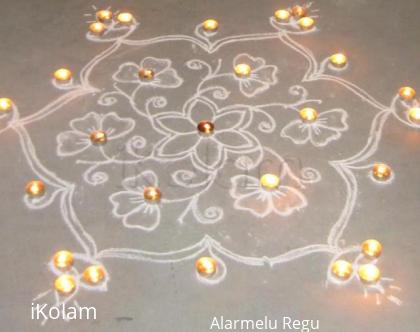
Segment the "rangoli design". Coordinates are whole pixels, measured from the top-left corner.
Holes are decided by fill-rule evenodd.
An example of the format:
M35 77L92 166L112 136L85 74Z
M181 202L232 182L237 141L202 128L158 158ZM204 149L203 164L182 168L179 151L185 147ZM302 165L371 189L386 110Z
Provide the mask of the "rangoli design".
M191 35L167 35L138 40L131 39L141 24L134 17L126 22L111 18L85 35L90 42L106 44L106 49L85 65L78 76L64 83L53 79L54 86L62 90L61 96L30 116L21 117L15 104L9 112L1 114L2 131L13 130L18 134L24 155L35 177L46 185L43 195L24 195L23 199L28 209L43 209L53 204L59 204L63 222L81 246L81 251L73 254L71 267L64 271L58 267L67 261L50 261L50 271L65 284L76 284L68 293L52 288L38 295L35 300L49 297L57 306L72 300L77 306L77 293L84 291L106 291L112 277L106 269L108 259L172 263L206 257L213 259L218 268L207 275L196 271L199 282L213 284L221 283L229 271L224 256L240 264L272 267L316 253L324 253L332 259L326 268L326 285L360 284L362 292L375 294L378 305L383 297L399 305L401 301L391 293L399 290L392 279L375 274L379 255L378 242L370 258L360 244L346 246L344 239L345 230L351 225L360 183L384 188L395 179L393 174L382 180L370 175L386 121L392 118L413 129L420 126L407 111L419 107L417 100L405 100L396 94L389 105L381 103L357 85L343 78L350 65L335 66L328 57L319 62L312 51L297 42L319 31L314 25L306 28L290 7L290 15L268 17L273 31L220 37L221 29L206 29L200 22ZM320 239L289 248L269 245L251 249L253 254L240 253L233 249L235 234L221 236L215 229L223 224L229 232L230 215L238 216L232 227L267 227L274 232L282 227L315 227L303 222L313 215L313 192L330 187L333 179L326 178L325 169L333 169L345 195L345 200L330 198L337 208L313 236L321 235ZM359 150L342 152L338 144L352 133L351 120L357 113L341 107L339 98L312 97L310 86L316 84L334 84L366 108L366 137L361 137ZM41 148L27 126L48 119L59 127L50 148L57 157L54 165L72 165L71 179L55 172L39 158ZM148 235L156 239L164 223L173 233L165 236L166 245L159 249L146 240ZM99 243L95 236L94 221L111 230L113 237ZM269 190L261 184L261 175L265 173L276 174L279 183ZM195 243L182 243L182 233L195 226L199 237ZM290 64L299 80L288 79L288 69L279 58L293 54ZM264 57L264 46L268 40L282 55ZM313 163L304 157L305 151L319 151L320 159ZM85 278L83 271L88 266L99 266L95 277ZM90 205L95 209L81 218L80 207ZM317 11L308 5L306 19L315 19ZM298 164L290 157L291 149L303 155ZM124 240L129 231L143 240L134 242ZM250 42L262 44L259 51L246 51ZM171 51L182 44L176 62L170 58ZM99 204L105 218L96 218L95 205ZM325 149L338 158L326 161ZM308 114L313 117L311 121L304 121ZM85 191L96 194L82 196Z

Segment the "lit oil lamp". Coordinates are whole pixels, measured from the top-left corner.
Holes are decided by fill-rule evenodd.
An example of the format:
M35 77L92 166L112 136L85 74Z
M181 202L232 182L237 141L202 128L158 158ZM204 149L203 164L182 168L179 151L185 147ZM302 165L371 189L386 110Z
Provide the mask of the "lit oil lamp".
M210 277L210 276L214 275L217 270L217 262L214 258L210 257L200 257L196 262L196 269L199 274L206 277Z
M61 250L61 251L56 252L53 258L53 263L55 267L64 270L70 268L73 264L74 260L73 255L70 251L65 250Z
M267 173L261 176L260 181L261 186L265 189L270 190L276 189L279 186L280 182L280 178L276 175Z
M411 87L407 86L400 88L398 93L399 93L400 98L406 101L410 101L414 99L416 95L416 91Z
M43 182L39 180L35 180L28 182L28 184L26 186L26 193L31 197L36 197L41 196L44 194L45 190L45 186Z
M90 139L92 143L98 145L105 144L107 141L107 137L106 133L102 130L94 130L90 135Z
M203 120L198 123L197 128L200 134L207 135L211 135L214 131L215 127L213 123L212 122L207 120Z
M415 123L418 124L420 124L420 107L413 107L408 110L408 115L410 120Z
M4 98L0 98L0 112L8 112L12 109L13 103L11 99L3 97Z
M299 5L296 5L292 7L292 12L293 16L297 18L301 18L307 15L308 9L304 7Z
M154 71L151 69L145 68L141 68L138 73L140 79L145 80L152 80L154 77Z
M358 274L361 280L366 283L375 283L380 279L381 275L379 268L376 265L372 264L365 264L360 266L358 270Z
M74 277L72 275L64 274L55 279L54 286L57 291L63 295L67 295L72 294L76 287L76 282Z
M106 27L103 23L99 22L94 22L90 24L89 29L90 32L96 35L100 35L104 33L106 29Z
M374 239L371 239L364 241L361 246L363 254L367 257L370 258L376 258L380 256L382 252L382 246L380 242Z
M345 260L337 260L332 264L331 271L335 276L341 279L347 279L351 276L353 272L353 268L351 263Z
M84 270L84 271L82 275L83 279L88 283L93 284L97 284L101 282L105 277L105 271L103 267L99 265L93 265L88 267Z
M334 67L341 68L347 65L347 56L342 53L337 53L332 55L331 55L329 59L330 62Z
M99 10L96 14L97 19L101 22L105 22L111 20L113 16L113 15L112 11L108 10Z
M218 21L214 19L206 19L202 24L202 26L205 31L212 32L216 31L218 29L219 25Z
M301 28L301 29L305 30L309 30L313 28L315 24L315 22L313 18L309 17L302 17L302 18L298 20L298 24Z
M62 83L66 83L70 81L72 77L72 73L69 69L65 68L61 68L57 70L56 70L53 75L55 80Z
M144 194L143 192L144 198L145 200L151 202L156 202L160 201L162 194L159 188L151 186L144 188Z
M275 11L274 15L277 21L284 22L285 22L289 21L290 17L291 16L289 11L284 9L280 9L280 10Z
M244 77L249 77L251 73L251 68L248 64L242 63L241 64L237 64L234 68L234 73L235 71L236 76L241 78Z
M308 123L316 121L317 117L318 119L318 114L316 110L312 108L308 107L301 109L299 112L300 117L303 122L308 122Z
M127 12L122 12L117 15L117 21L122 24L131 24L133 22L134 18L132 14Z
M375 179L380 180L388 180L391 175L392 172L391 167L383 163L377 163L376 165L375 163L372 169L372 173Z

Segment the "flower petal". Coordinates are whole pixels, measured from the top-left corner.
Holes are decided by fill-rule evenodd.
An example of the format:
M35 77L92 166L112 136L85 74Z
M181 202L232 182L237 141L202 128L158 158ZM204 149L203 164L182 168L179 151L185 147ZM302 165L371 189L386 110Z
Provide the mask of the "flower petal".
M261 189L260 182L256 177L245 175L237 175L231 178L232 187L230 191L231 196L236 199L236 198L240 198L242 196L247 195L253 192L258 191Z
M158 87L175 88L180 86L183 82L183 81L178 75L176 70L171 68L163 71L155 75L155 76L151 84Z
M187 133L185 134L180 134L169 137L162 140L161 143L158 143L158 148L156 149L158 156L165 157L180 157L185 155L189 153L194 147L198 142L200 138L197 133Z
M101 126L101 116L98 114L94 112L90 112L81 118L78 118L71 120L69 124L72 129L78 132L83 135L90 135L90 133L94 130L102 129Z
M194 124L187 118L182 116L176 115L169 116L162 116L155 118L158 124L164 131L176 134L183 133L192 133L192 132L196 133L197 129L195 124Z
M286 186L281 186L276 190L272 191L272 203L275 213L281 216L287 216L300 209L304 208L307 204L306 198L301 192L296 189L292 187Z
M171 67L171 61L168 59L163 59L152 57L146 57L141 61L140 66L142 68L146 68L151 69L154 71L155 75L157 75L162 72Z
M150 186L154 186L158 187L159 183L158 178L155 173L151 170L147 170L135 176L126 178L122 182L123 187L129 191L134 192L135 195L143 199L143 191L145 187Z
M57 144L58 142L57 151L57 155L61 157L73 156L85 150L91 146L91 143L88 136L81 135L79 132L73 131L66 131L61 133L57 137Z
M209 100L202 98L193 101L189 106L189 108L187 112L188 115L191 119L193 123L197 123L197 125L200 121L205 120L213 121L215 117L216 110L215 105L210 102Z
M123 222L126 227L131 228L135 228L150 232L156 229L160 223L161 216L160 209L158 205L154 204L143 203L136 212L127 215L123 218Z
M345 110L341 109L334 109L324 112L322 112L319 116L316 122L316 126L319 127L325 127L335 129L339 131L344 131L348 129L348 126L346 121L348 116L347 112Z
M277 74L277 67L273 65L268 65L257 69L251 72L250 79L251 79L267 83L270 85L273 85L277 83L276 72Z
M272 209L270 195L259 190L250 193L246 195L241 196L235 201L234 206L236 209L249 211L254 215L261 218L265 217L272 212Z
M240 90L246 97L250 98L268 89L269 88L269 84L262 81L253 79L252 78L249 78L245 79L240 79L239 86Z
M310 131L311 129L309 124L305 124L300 120L294 120L284 127L281 132L281 136L284 137L291 139L295 144L304 144L308 142L310 138Z
M132 62L126 62L128 63L121 64L118 69L117 72L114 73L112 77L115 81L123 83L139 83L140 81L138 74L138 72L140 68L136 63Z
M121 137L129 133L133 129L135 125L135 121L130 118L121 118L114 112L108 113L102 117L101 122L101 128L106 131L109 139L113 139Z
M321 147L325 146L332 141L335 140L339 139L341 137L341 133L339 130L332 128L317 126L312 126L310 132L310 139L312 144L317 147Z
M265 65L265 61L263 58L257 57L253 57L248 54L244 53L238 55L234 58L233 63L234 66L241 63L245 63L249 65L253 71Z
M225 147L235 150L240 150L252 148L254 146L254 142L245 135L245 134L238 131L235 131L231 130L233 131L228 131L216 132L214 136L214 139L218 141Z
M215 127L218 132L222 130L232 129L237 128L241 128L242 125L245 117L245 111L241 111L237 110L239 111L231 111L223 113L223 112L217 115L214 120Z
M220 165L223 160L223 146L213 139L211 138L202 138L199 142L195 147L195 152L194 156L201 165L208 169L215 169Z
M140 205L144 203L144 200L142 194L143 193L131 191L123 191L112 194L109 199L113 206L112 212L116 217L121 218L136 211L140 209Z

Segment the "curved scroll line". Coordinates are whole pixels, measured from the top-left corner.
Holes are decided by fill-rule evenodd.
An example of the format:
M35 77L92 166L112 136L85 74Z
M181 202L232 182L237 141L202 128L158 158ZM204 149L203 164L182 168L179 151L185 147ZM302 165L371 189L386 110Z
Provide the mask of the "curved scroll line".
M219 242L215 240L209 235L205 235L201 240L190 246L177 250L165 252L155 252L124 248L113 248L102 250L96 255L96 259L113 258L118 258L159 263L175 263L192 259L198 256L205 251L212 249L226 257L243 264L254 266L261 266L266 265L273 266L294 260L295 259L318 253L324 253L335 254L341 251L340 248L322 244L316 245L312 245L292 250L284 254L272 257L265 256L261 257L243 256L227 249Z

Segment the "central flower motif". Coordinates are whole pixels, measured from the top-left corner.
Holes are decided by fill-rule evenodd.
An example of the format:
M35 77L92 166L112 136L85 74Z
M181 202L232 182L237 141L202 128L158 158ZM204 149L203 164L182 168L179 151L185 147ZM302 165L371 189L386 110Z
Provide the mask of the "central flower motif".
M244 129L245 111L228 107L224 109L217 110L217 106L211 101L206 98L201 97L188 104L186 110L185 114L173 113L164 115L157 117L157 123L160 128L167 136L157 144L157 152L158 156L172 159L177 157L182 158L189 155L196 166L206 169L216 169L223 165L226 158L226 152L245 152L255 147L259 143ZM204 120L214 124L214 129L209 135L202 135L196 127Z

